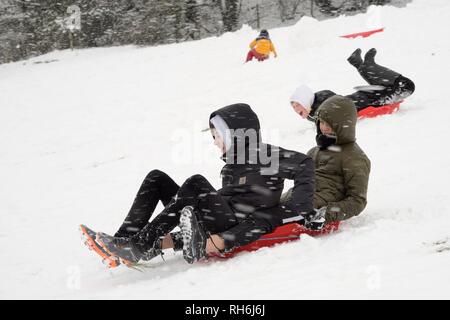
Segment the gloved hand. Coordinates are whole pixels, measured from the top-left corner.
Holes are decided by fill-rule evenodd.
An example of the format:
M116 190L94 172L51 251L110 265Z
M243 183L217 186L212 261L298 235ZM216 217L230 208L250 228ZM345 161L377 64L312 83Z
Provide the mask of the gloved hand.
M324 227L325 223L325 217L327 209L326 207L323 207L319 209L315 209L306 215L305 216L305 227L311 230L319 231L320 230Z

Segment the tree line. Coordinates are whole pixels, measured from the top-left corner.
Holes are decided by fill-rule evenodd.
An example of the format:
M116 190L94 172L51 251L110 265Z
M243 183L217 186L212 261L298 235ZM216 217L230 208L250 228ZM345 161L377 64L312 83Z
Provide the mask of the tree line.
M237 30L244 24L248 24L255 28L268 28L289 23L294 23L304 15L320 18L330 17L349 12L362 12L371 4L384 5L392 0L114 0L27 0L0 0L0 63L10 62L46 53L55 50L67 49L72 47L81 48L134 44L139 45L153 45L195 40Z

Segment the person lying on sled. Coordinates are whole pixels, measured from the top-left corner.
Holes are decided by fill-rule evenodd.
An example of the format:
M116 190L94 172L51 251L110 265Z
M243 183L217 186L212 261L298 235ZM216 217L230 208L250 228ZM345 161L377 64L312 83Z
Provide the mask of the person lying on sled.
M260 33L258 37L250 43L250 50L247 55L246 62L248 62L255 58L259 61L263 61L269 58L270 53L273 52L275 58L277 57L277 53L273 44L270 39L269 34L267 30L263 29Z
M151 171L144 180L125 220L114 236L95 232L83 225L80 227L87 240L87 244L107 261L113 268L123 263L131 267L141 260L149 260L161 254L163 249L172 248L176 251L183 250L183 256L188 263L192 263L205 257L209 254L230 250L236 247L245 245L272 231L280 223L278 217L259 211L279 205L285 179L294 179L295 185L288 207L299 217L315 212L313 208L314 186L314 165L311 158L301 153L287 150L262 143L260 133L260 124L257 116L247 104L234 104L211 113L209 124L214 138L214 143L222 150L222 158L226 163L221 171L222 181L222 188L216 191L205 177L196 174L179 186L166 173L156 170ZM150 219L159 201L166 207L151 222ZM181 231L171 232L179 226Z
M415 84L411 80L392 70L377 64L374 59L377 52L375 48L371 48L366 54L363 61L361 57L361 49L356 49L347 60L357 69L362 78L368 82L369 86L360 86L358 91L346 96L351 99L354 103L358 112L370 106L379 107L399 102L410 96L415 91ZM296 89L291 97L290 101L293 108L301 117L315 122L315 117L318 108L326 99L337 94L329 90L324 90L314 93L308 86L303 84Z
M367 194L371 163L366 155L356 142L356 132L357 112L354 104L349 98L336 95L326 99L316 110L316 127L317 131L316 140L317 146L311 149L307 154L314 160L315 168L316 184L314 198L314 206L317 212L317 216L311 216L309 223L317 229L321 229L325 223L345 220L358 215L363 211L367 203ZM290 199L290 189L283 197L282 203Z

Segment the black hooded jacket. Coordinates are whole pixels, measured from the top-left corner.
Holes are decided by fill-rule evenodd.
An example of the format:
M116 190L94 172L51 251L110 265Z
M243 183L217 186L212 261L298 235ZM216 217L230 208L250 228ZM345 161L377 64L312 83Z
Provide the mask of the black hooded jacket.
M232 132L232 146L222 157L226 164L221 171L222 181L222 188L217 192L226 198L235 211L241 213L245 216L258 210L273 207L279 204L284 185L284 179L294 180L295 184L292 197L287 206L298 213L306 213L313 210L313 202L315 183L314 163L311 158L301 153L262 143L260 133L260 124L257 116L248 104L235 104L219 109L211 114L210 119L217 115L223 119L230 130L239 130ZM245 157L240 158L236 151L239 143L245 145ZM257 138L252 140L246 139L247 135Z
M323 91L319 91L314 94L314 101L312 107L311 105L311 110L309 116L308 115L308 120L315 122L316 120L316 116L317 110L321 104L329 98L336 95L337 94L330 90L321 90Z

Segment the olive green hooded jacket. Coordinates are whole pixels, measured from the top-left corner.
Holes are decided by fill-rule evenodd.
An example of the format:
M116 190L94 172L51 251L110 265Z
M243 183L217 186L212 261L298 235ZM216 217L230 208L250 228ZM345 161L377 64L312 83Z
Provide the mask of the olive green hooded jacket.
M326 148L321 147L318 139L318 145L309 151L308 155L314 160L315 168L316 184L314 198L314 208L326 207L326 222L345 220L360 214L364 209L367 203L367 192L371 163L356 141L355 129L357 118L356 108L350 99L336 95L324 101L318 108L316 123L318 138L321 134L319 126L321 120L330 125L335 134L335 142ZM291 189L282 196L282 202L289 201Z
M356 142L355 130L357 118L357 113L354 104L350 99L340 96L333 96L322 103L317 112L317 119L316 123L318 135L321 134L318 122L323 121L330 125L336 137L335 143L325 149L317 145L307 153L315 161L316 184L314 203L315 208L327 207L326 218L327 222L344 220L360 214L367 204L367 193L371 162Z

